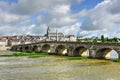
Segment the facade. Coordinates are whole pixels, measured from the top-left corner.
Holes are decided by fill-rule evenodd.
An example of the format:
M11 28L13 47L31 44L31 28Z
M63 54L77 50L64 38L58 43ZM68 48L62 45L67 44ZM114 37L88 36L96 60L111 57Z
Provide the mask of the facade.
M2 51L9 50L10 46L12 45L12 41L9 39L4 37L2 38L1 36L0 41L0 50Z
M62 33L58 33L56 29L56 33L50 32L50 28L48 27L46 31L46 32L45 36L47 41L61 41L62 39L63 37L64 39L64 34Z
M74 35L70 35L66 36L62 33L58 33L57 29L56 32L57 33L50 32L50 28L48 26L45 36L46 36L46 40L49 41L76 41L76 37Z
M58 33L57 29L55 33L50 31L50 30L49 26L46 30L46 34L43 36L38 36L24 35L9 36L6 36L0 37L0 50L4 50L9 49L9 47L13 46L11 45L16 45L25 44L34 43L44 41L73 41L71 42L76 41L76 37L74 35L70 35L66 36L62 33Z

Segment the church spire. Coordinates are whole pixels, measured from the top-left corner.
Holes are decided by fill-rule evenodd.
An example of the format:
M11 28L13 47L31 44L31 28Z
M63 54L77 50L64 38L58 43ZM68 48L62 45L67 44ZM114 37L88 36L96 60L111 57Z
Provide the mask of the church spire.
M50 29L48 25L47 32L47 37L50 32Z

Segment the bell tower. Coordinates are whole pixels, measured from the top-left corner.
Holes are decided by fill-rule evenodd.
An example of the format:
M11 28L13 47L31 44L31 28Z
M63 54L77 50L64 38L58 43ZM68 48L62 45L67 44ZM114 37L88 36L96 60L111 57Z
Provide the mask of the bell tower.
M46 32L47 36L48 36L50 32L50 30L49 25Z

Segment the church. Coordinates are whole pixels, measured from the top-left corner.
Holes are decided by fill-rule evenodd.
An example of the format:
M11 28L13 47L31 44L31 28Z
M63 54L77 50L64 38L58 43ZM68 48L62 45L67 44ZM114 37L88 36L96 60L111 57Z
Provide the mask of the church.
M48 28L46 30L46 34L44 36L45 38L46 36L45 41L76 41L76 37L73 35L69 35L65 36L64 34L59 32L56 30L56 32L51 32L49 25Z
M0 50L4 50L9 49L10 46L15 45L27 44L34 43L42 41L59 41L57 42L62 41L75 42L76 41L76 37L73 35L67 35L67 36L62 33L61 33L56 30L56 32L51 32L50 28L49 26L46 30L46 34L42 36L38 36L24 35L9 36L6 36L0 37Z
M48 27L46 31L46 32L45 36L47 41L63 41L64 37L65 37L63 33L58 33L57 29L55 33L49 32L51 31L49 27Z

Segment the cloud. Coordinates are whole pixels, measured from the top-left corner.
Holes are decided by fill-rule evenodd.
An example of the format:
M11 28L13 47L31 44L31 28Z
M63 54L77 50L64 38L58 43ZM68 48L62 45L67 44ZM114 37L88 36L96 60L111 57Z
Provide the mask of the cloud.
M48 12L52 10L54 8L58 8L59 10L64 8L65 9L69 9L65 6L63 5L70 5L73 0L23 0L19 0L17 4L13 4L12 7L11 11L17 14L24 15L33 14L43 11L48 11ZM74 0L75 1L77 0Z
M119 19L120 15L120 11L119 7L120 9L119 4L120 4L119 0L104 0L104 1L100 3L94 8L90 10L88 10L88 11L85 17L84 17L85 19L81 26L81 28L84 32L84 30L87 31L94 31L99 30L98 34L99 33L101 34L108 35L110 36L108 37L113 37L115 36L120 37L120 36L116 35L117 33L117 27L120 27L120 17ZM101 31L105 30L106 28L106 30L104 33ZM115 32L114 36L113 34L112 36L112 32ZM93 33L96 34L97 34L97 33Z
M59 31L64 33L66 35L73 35L77 36L77 34L79 31L79 29L81 25L81 23L76 23L70 26L69 24L69 26L65 26L60 29L60 31L58 28Z
M11 14L7 12L0 11L1 14L0 15L1 20L0 21L0 25L12 25L10 26L15 25L24 20L28 19L28 17L26 16L20 16L13 14Z
M2 20L0 20L1 25L0 27L2 31L2 28L5 29L7 28L8 30L6 32L2 33L0 33L1 35L4 34L9 34L9 32L12 32L18 34L43 34L45 30L47 27L47 25L54 29L55 28L59 27L60 28L70 25L70 26L76 23L78 17L74 18L70 16L73 16L70 12L72 2L79 2L82 0L50 0L52 1L46 0L19 0L17 1L19 2L10 4L7 2L3 1L1 2L0 0L0 9L1 15L0 13L0 18L2 18ZM34 25L35 26L31 28L32 25Z
M70 5L59 5L55 7L53 11L55 14L59 14L66 15L68 12L69 14L70 9Z
M44 34L47 27L48 26L50 26L52 30L58 29L58 31L68 35L68 34L72 34L76 35L78 33L82 36L99 36L103 34L108 36L113 37L115 36L120 37L118 34L119 34L120 28L120 11L119 7L120 1L118 0L105 0L100 3L99 3L93 8L88 10L84 9L83 9L77 13L71 13L72 9L72 5L77 3L77 4L84 0L18 0L18 2L16 3L9 4L9 3L4 1L0 1L0 19L1 17L0 24L0 35L15 34ZM111 33L114 32L114 34Z
M43 24L39 26L33 25L35 26L30 29L32 30L30 30L32 35L39 35L43 34L41 35L46 34L47 25L45 24ZM29 32L29 34L30 34L30 33Z

